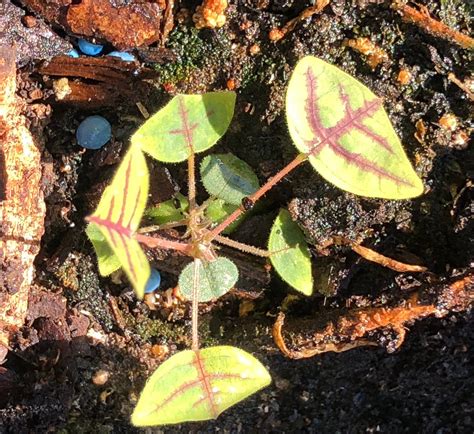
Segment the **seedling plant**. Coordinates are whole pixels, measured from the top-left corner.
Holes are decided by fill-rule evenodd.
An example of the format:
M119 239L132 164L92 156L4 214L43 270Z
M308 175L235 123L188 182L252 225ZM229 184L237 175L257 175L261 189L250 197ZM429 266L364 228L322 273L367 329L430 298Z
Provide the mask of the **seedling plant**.
M138 427L212 419L231 406L269 384L271 379L265 367L251 355L233 346L200 347L198 331L198 304L219 298L235 286L239 271L231 260L219 255L219 245L226 245L251 254L267 257L281 278L299 292L309 296L313 290L310 253L303 234L286 209L281 209L271 228L267 250L242 244L223 235L235 226L245 213L276 184L302 163L308 162L328 181L345 190L362 196L395 199L411 198L422 194L423 186L406 156L379 98L357 80L337 68L310 55L299 61L291 77L286 96L286 117L291 138L299 152L293 160L261 186L249 165L232 154L210 154L203 158L200 167L201 180L210 197L203 203L198 203L196 196L196 154L210 150L227 130L233 116L236 96L233 92L216 92L199 95L177 95L164 107L145 122L131 138L131 145L111 183L105 190L95 212L88 217L87 233L97 253L100 273L105 276L122 267L138 295L141 300L150 274L150 266L142 247L175 250L193 259L181 272L178 283L181 294L192 303L192 348L173 355L156 370L147 383L132 415L132 423ZM188 196L178 196L179 210L168 201L147 210L149 176L145 154L163 163L188 162ZM159 231L168 228L182 228L180 238L172 239ZM139 228L144 214L155 219L157 225Z

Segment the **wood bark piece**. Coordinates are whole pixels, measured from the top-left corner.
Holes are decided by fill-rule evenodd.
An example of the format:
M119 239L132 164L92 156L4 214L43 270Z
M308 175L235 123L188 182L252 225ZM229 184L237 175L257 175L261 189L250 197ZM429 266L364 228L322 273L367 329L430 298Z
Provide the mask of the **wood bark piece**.
M172 27L172 13L173 1L145 1L133 0L127 1L105 0L22 0L22 3L35 13L40 15L50 23L60 26L66 31L80 35L86 38L96 38L102 41L108 41L118 49L128 49L151 44L158 41L162 42Z
M0 45L0 174L1 178L0 221L0 342L7 346L9 331L22 326L27 310L29 288L33 278L34 270L33 262L40 248L40 242L44 229L45 206L40 186L41 176L41 155L26 125L26 119L20 114L21 102L15 97L16 79L16 58L14 48Z
M456 278L450 282L423 288L411 294L397 305L365 308L351 310L342 314L337 318L328 321L325 327L319 329L316 324L316 320L295 318L290 320L286 328L291 336L291 344L287 344L282 331L285 315L280 313L274 325L273 332L274 341L280 350L288 357L294 359L308 358L328 351L341 352L357 347L369 345L379 345L369 338L376 332L390 331L395 334L395 339L381 339L389 352L394 351L400 347L404 340L407 330L406 325L431 315L442 317L453 311L462 311L468 309L474 301L474 272L468 271L465 275Z

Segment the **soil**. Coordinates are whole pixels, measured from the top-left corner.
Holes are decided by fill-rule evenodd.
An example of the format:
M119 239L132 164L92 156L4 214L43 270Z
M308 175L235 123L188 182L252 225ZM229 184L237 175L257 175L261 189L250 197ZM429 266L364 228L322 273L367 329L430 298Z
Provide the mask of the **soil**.
M472 274L474 225L472 180L474 159L468 143L472 128L472 107L468 94L447 76L452 72L460 81L469 80L473 52L403 21L388 1L332 1L321 13L302 21L279 42L270 42L268 32L295 17L311 2L250 0L230 3L224 28L196 30L190 18L196 2L175 2L173 30L133 51L141 61L131 65L107 57L71 59L65 56L78 36L58 17L35 14L26 6L42 2L6 2L4 17L17 24L0 34L0 42L17 42L18 62L17 95L25 101L24 114L42 150L43 189L47 212L40 252L37 257L25 326L16 333L5 361L0 367L0 433L84 432L137 433L128 420L147 376L170 354L189 346L189 305L178 300L167 306L165 291L176 284L179 259L162 251L148 255L163 275L163 300L154 311L137 300L123 275L100 278L93 249L86 237L84 217L91 213L128 145L129 136L144 120L139 104L152 114L175 93L191 93L234 88L238 95L235 117L228 132L215 149L234 153L252 166L262 182L295 156L284 119L284 90L292 69L300 57L310 53L338 66L370 87L382 100L410 158L427 187L424 195L409 201L366 200L338 190L304 165L279 184L232 236L262 247L277 209L286 205L313 247L316 290L312 298L285 298L291 290L259 260L236 254L241 274L237 291L202 307L200 331L204 345L231 344L253 353L272 372L272 385L224 413L215 421L152 429L147 432L412 432L461 433L474 432L474 339L473 316L468 303L464 308L404 324L409 331L399 349L390 344L398 338L390 328L382 328L369 336L377 345L300 360L287 359L274 344L270 330L280 309L286 310L288 328L318 318L332 321L352 308L396 306L410 293ZM322 247L334 236L344 236L404 262L424 264L430 272L416 274L395 272L361 259L345 246ZM112 124L113 140L99 151L85 151L76 144L75 131L82 118L92 114L104 115ZM150 204L169 199L177 191L186 192L185 165L160 166L150 162L155 174ZM473 3L458 0L424 1L432 16L469 35ZM388 55L373 69L366 56L347 46L347 40L366 36ZM62 100L58 97L57 80L68 77L73 93ZM439 121L445 114L455 114L458 125L451 131ZM400 83L400 70L407 70L412 79L406 84ZM26 26L25 14L37 21L35 26ZM107 51L113 48L104 35ZM472 298L472 285L465 289Z

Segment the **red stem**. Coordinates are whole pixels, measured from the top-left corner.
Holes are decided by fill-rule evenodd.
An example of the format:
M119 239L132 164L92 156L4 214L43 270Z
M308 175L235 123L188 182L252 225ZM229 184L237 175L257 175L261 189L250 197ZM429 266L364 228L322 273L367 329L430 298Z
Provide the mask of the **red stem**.
M297 155L297 157L275 175L268 180L263 186L248 198L254 203L260 199L263 196L283 178L289 174L293 170L307 159L309 155L301 153ZM239 207L222 222L209 233L209 241L211 241L223 231L246 211L243 207Z
M176 250L184 253L189 254L191 247L189 244L175 241L169 240L162 238L158 238L145 235L139 233L135 233L134 237L137 241L145 245L150 248L158 248Z

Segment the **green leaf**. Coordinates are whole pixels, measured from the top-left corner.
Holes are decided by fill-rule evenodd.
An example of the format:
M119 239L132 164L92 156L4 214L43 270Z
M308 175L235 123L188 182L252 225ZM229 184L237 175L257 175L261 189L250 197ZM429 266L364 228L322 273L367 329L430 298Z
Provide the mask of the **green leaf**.
M234 286L238 279L238 270L234 263L228 259L223 257L219 257L211 262L204 262L197 260L187 265L182 271L179 277L178 285L183 296L189 300L192 300L193 291L194 271L196 266L199 276L197 289L199 302L206 302L219 297L226 293Z
M242 160L232 154L216 154L205 157L202 162L200 169L202 182L208 193L233 205L240 205L243 198L252 194L259 189L259 182L257 177L250 166Z
M271 378L265 367L250 354L238 348L227 346L219 346L202 349L198 351L188 350L177 353L162 364L148 380L132 415L132 424L139 427L173 424L190 421L201 421L217 418L223 411L270 384Z
M366 87L355 79L338 68L312 56L308 56L299 61L291 77L286 97L286 115L291 136L299 151L309 154L309 161L326 180L345 190L362 196L392 199L403 199L418 196L423 192L423 185L411 165L384 109L381 100Z
M154 207L148 208L145 212L145 216L151 219L154 224L161 225L168 223L174 222L184 219L184 213L188 210L189 203L186 197L179 193L177 193L174 198L161 203Z
M145 122L131 138L132 145L137 146L157 160L165 162L183 162L193 153L202 152L212 147L225 133L233 116L236 96L234 92L213 92L200 95L177 95L164 107Z
M122 267L120 261L111 248L99 228L94 223L89 223L86 229L86 234L92 243L98 259L98 266L101 276L107 276Z
M138 297L142 298L150 273L150 267L146 257L134 235L139 225L147 202L149 182L148 170L144 156L140 149L132 147L125 156L118 169L111 183L104 191L96 211L86 219L98 228L113 252L116 256L132 284Z
M271 262L275 269L284 281L300 292L306 295L311 295L313 290L312 268L311 263L310 253L302 232L298 226L291 218L290 213L286 210L282 209L273 224L269 238L268 249L272 253L270 257Z
M205 216L209 219L214 223L219 223L225 219L229 215L240 206L226 203L223 199L215 199L208 205L205 211ZM248 213L244 213L224 230L222 234L228 234L232 233L245 218Z

